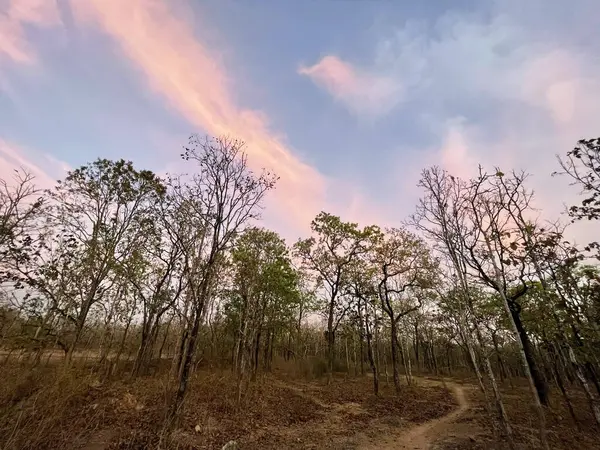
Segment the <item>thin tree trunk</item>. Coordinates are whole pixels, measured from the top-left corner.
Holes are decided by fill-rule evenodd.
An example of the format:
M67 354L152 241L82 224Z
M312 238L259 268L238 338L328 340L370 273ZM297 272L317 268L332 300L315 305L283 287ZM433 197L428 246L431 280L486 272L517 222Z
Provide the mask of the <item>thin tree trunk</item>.
M403 335L401 338L401 349L403 356L404 362L405 376L409 387L412 383L412 371L411 360L406 336Z
M261 334L260 330L259 330L256 335L254 350L254 359L253 366L252 381L256 380L257 373L259 365L260 345Z
M354 377L358 376L359 371L358 367L357 346L357 340L356 335L353 335L353 343L352 347L353 359L353 365Z
M374 358L372 341L369 330L367 330L367 353L373 376L373 383L374 393L377 397L379 394L379 374L378 367Z
M346 371L348 376L350 376L350 362L348 344L348 340L346 335L344 338L345 349L346 363Z
M583 388L589 403L595 419L596 423L600 426L600 402L598 402L590 388L586 378L580 365L577 361L575 354L572 348L569 345L568 352L570 360L575 370L576 375Z
M555 381L561 392L573 421L579 431L580 427L579 422L573 408L573 406L565 387L561 373L561 370L559 369L558 356L555 351L554 346L551 342L549 347L553 361L552 365Z
M391 332L391 351L393 371L393 377L395 389L398 395L401 391L400 379L399 372L399 363L398 358L399 354L398 349L399 346L397 336L397 322L392 319L390 328Z
M165 345L166 342L169 334L169 330L171 325L172 320L172 316L171 318L167 323L167 325L160 348L159 349L157 358L160 362L162 360L162 356Z
M498 420L501 426L505 438L511 450L515 448L512 431L501 396L492 368L490 361L487 355L484 355L484 362L492 387L494 395L498 417Z

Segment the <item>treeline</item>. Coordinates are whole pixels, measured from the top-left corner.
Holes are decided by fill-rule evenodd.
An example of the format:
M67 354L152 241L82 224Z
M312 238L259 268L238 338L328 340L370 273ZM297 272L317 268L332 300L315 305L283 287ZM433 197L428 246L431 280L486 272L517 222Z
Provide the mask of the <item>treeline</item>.
M18 169L13 179L0 181L0 265L3 287L0 303L0 365L15 360L34 365L51 363L62 353L65 370L82 358L107 377L125 373L135 378L167 366L172 378L172 397L164 429L170 429L184 400L191 374L201 365L232 368L238 376L238 400L258 373L286 364L305 376L326 375L330 383L338 371L351 375L371 373L375 395L382 380L393 382L400 396L403 382L412 383L413 373L474 375L499 435L512 446L512 431L497 381L527 380L539 419L541 443L547 447L545 408L554 389L577 421L570 397L575 389L583 391L600 426L600 270L591 262L598 258L598 243L590 243L582 250L565 239L565 224L546 220L534 206L534 194L527 186L527 173L480 170L475 178L464 181L435 166L423 171L419 185L423 192L413 215L397 228L363 227L322 211L311 223L311 235L289 246L277 233L257 226L263 198L276 186L276 175L251 172L241 142L225 138L203 139L193 136L182 155L193 173L161 178L126 161L98 160L68 173L52 190L38 191L30 174ZM600 139L582 141L560 161L560 173L582 189L583 202L568 209L572 221L600 218Z

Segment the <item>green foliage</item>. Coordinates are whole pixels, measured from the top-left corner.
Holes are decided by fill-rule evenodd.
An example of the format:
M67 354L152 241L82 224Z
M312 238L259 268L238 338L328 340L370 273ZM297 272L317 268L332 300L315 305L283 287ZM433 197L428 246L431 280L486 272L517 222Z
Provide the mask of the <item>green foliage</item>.
M266 322L273 326L278 327L287 324L292 321L300 301L299 277L291 262L288 249L284 241L277 233L260 228L252 227L243 232L236 241L231 253L232 283L225 308L226 314L229 320L235 323L239 323L241 314L248 313L249 303L254 307L259 309Z

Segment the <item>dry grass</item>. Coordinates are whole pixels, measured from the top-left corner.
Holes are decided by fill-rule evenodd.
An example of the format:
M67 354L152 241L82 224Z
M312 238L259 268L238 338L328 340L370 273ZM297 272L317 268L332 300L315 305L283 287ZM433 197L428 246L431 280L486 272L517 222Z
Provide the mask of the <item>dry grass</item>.
M419 422L445 414L454 406L451 396L446 390L439 388L406 387L398 398L390 387L383 384L381 398L375 398L371 391L371 378L337 379L329 387L322 381L287 381L279 375L266 376L251 384L242 404L237 406L235 383L229 372L199 371L191 382L190 389L180 420L168 446L172 448L220 449L228 440L236 439L243 449L294 448L352 448L352 442L361 433L380 432L386 428L402 426L407 422ZM118 380L103 384L90 370L76 369L66 372L59 367L47 367L36 371L17 366L0 368L0 448L7 449L133 449L156 448L169 396L167 376L157 376L128 381Z

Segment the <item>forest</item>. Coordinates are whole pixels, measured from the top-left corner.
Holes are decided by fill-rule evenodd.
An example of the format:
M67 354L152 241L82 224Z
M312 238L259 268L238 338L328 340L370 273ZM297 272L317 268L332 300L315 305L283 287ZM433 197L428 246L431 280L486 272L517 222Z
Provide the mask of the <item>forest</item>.
M473 179L461 179L439 167L424 168L418 184L421 196L411 215L393 228L354 223L324 210L314 217L308 234L291 243L260 222L265 200L277 186L277 174L250 170L245 144L233 138L192 136L180 154L189 173L160 176L124 160L99 159L69 172L50 189L38 188L34 175L16 166L12 178L0 182L0 448L7 449L270 449L567 449L600 449L600 243L569 241L567 232L574 222L600 220L600 139L584 139L557 157L554 183L576 186L581 196L559 217L548 217L538 209L527 171L480 167Z

